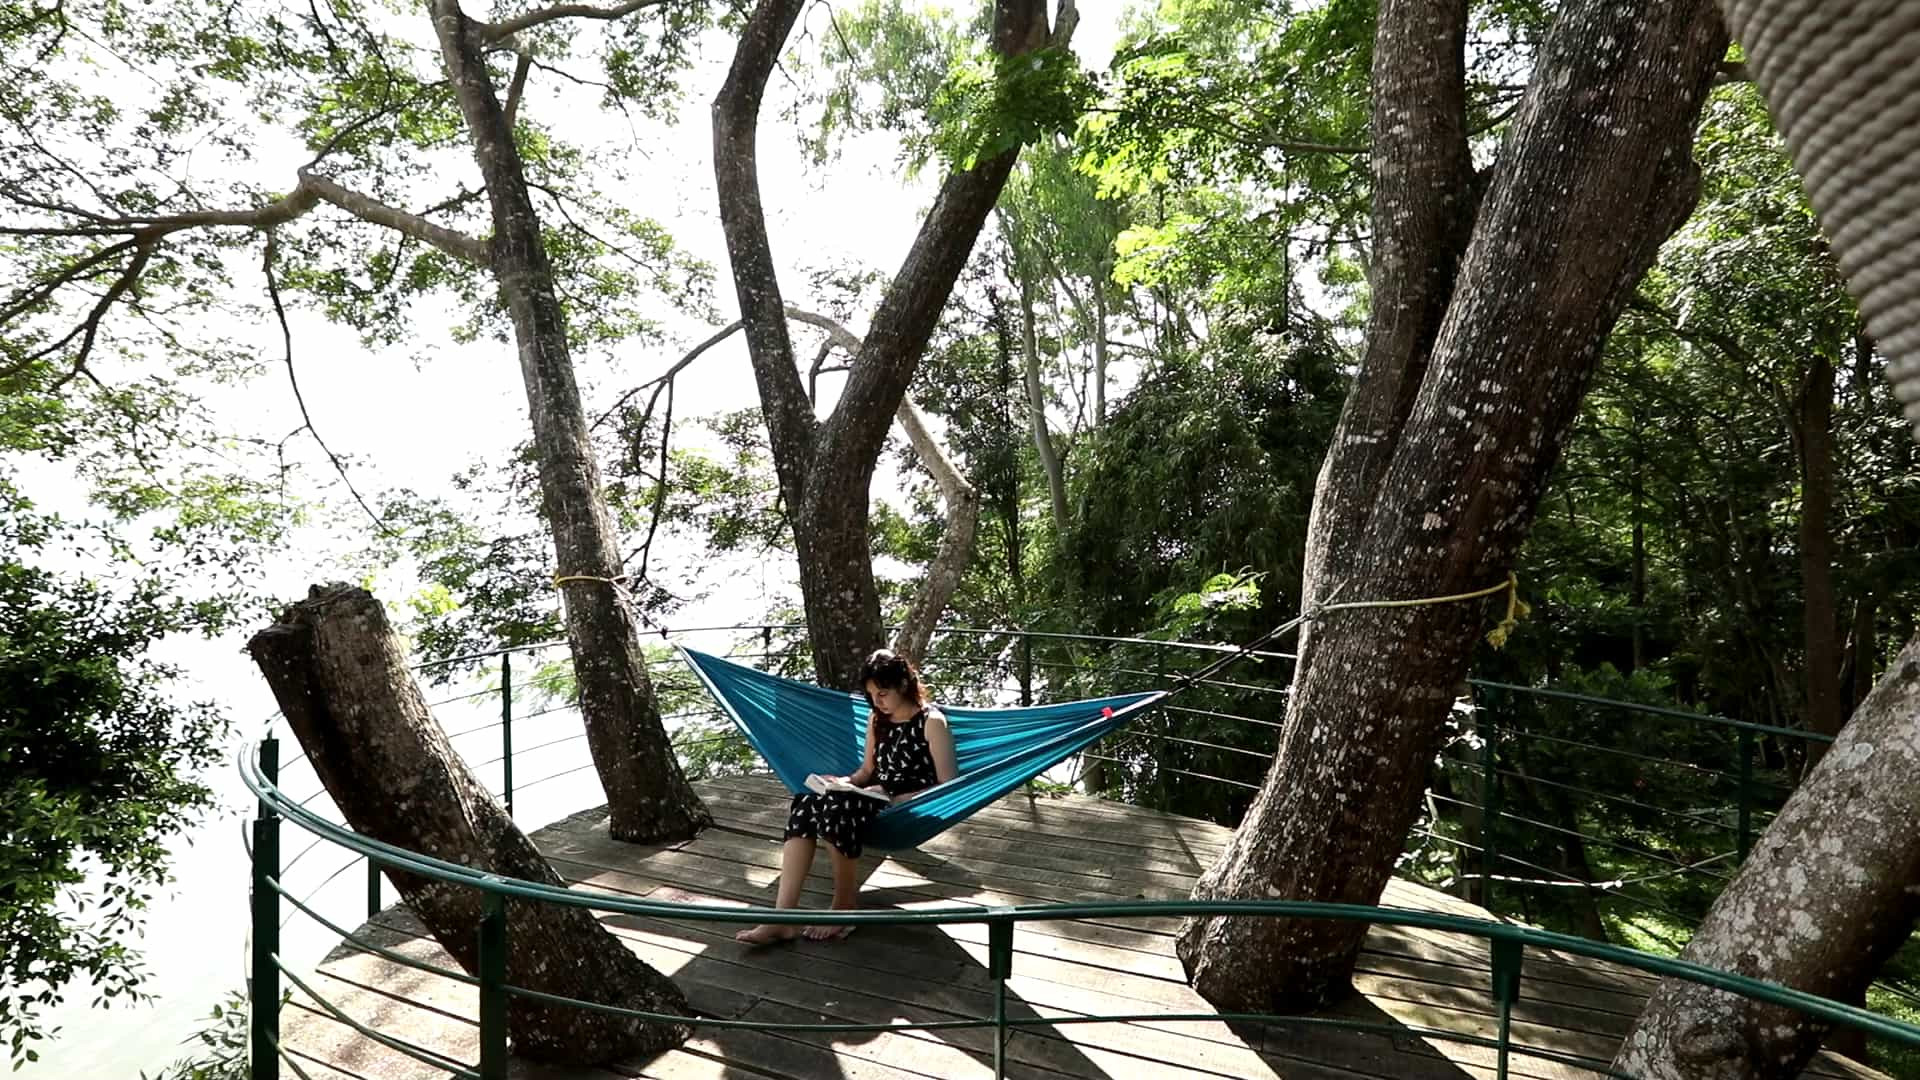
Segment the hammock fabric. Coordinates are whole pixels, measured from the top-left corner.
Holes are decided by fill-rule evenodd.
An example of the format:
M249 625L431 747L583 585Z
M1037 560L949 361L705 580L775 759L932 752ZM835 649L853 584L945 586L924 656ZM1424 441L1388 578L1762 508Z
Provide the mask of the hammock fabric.
M925 842L1009 791L1122 726L1136 714L1166 696L1163 690L1034 707L985 709L940 705L953 735L959 773L954 779L926 790L909 801L888 806L870 823L866 844L884 850L903 850ZM846 775L862 765L868 705L864 696L779 677L681 646L680 653L789 791L801 793L808 774Z

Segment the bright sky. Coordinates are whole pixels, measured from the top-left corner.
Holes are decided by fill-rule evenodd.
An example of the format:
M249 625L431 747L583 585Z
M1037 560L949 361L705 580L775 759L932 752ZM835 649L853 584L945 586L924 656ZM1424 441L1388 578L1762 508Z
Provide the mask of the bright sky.
M300 381L313 421L335 452L352 459L355 484L365 493L405 486L425 494L446 490L449 476L477 461L497 461L527 434L525 399L514 355L495 343L457 346L443 334L452 314L420 311L423 349L365 350L354 335L310 313L292 313ZM157 1009L88 1012L85 992L51 1019L76 1035L47 1046L25 1077L128 1076L163 1066L206 1008L238 982L243 956L245 866L233 817L198 831L192 851L182 851L176 890L158 899L148 921L154 990L163 997ZM791 131L778 120L792 90L777 73L761 116L760 171L772 243L789 300L807 304L803 270L841 262L891 272L903 258L936 182L930 174L911 184L900 175L892 141L879 135L854 141L824 170L810 170ZM735 305L714 200L706 109L731 58L732 40L710 33L691 74L680 126L642 133L646 159L632 170L647 181L629 205L665 223L680 244L717 267L717 306L730 317ZM219 699L248 722L272 713L272 700L241 651L245 632L214 642L176 642L163 652L189 675L182 696ZM689 418L756 404L745 348L738 337L699 360L677 385L676 415ZM536 72L525 108L582 143L629 143L626 121L600 113L591 97ZM757 616L771 593L791 589L792 566L744 561L729 570L728 587L673 621L681 625L727 623ZM221 392L210 402L231 427L276 441L300 421L278 365L254 384ZM591 417L625 389L654 376L714 329L703 322L662 311L678 338L671 347L622 358L620 378L584 366L581 375ZM264 584L277 596L298 597L342 557L339 536L315 529L262 571ZM1088 4L1074 42L1084 67L1105 69L1117 38L1117 5ZM72 482L56 471L23 464L29 493L52 508L74 510ZM291 146L260 161L262 183L284 183L306 155ZM218 327L255 340L264 356L281 356L278 327ZM331 475L315 447L303 440L302 455L314 477ZM224 767L213 780L238 806L244 793ZM398 600L411 583L391 580L378 586L383 599ZM444 186L476 182L470 160ZM876 479L874 497L886 498L894 477L884 470ZM821 397L829 403L839 386L823 379Z

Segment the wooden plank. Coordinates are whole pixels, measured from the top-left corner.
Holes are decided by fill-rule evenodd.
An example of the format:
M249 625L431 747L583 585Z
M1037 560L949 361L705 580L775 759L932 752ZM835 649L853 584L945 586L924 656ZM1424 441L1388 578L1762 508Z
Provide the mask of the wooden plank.
M750 950L732 941L730 925L609 915L602 922L647 961L677 979L703 1013L779 1022L882 1023L984 1016L992 1002L984 924L863 928L847 943ZM1028 904L1184 895L1232 833L1216 826L1080 797L1031 801L1014 794L922 848L871 861L865 891L901 907ZM1298 1080L1489 1080L1493 1052L1420 1036L1345 1032L1293 1022L1151 1021L1050 1024L1016 1033L1008 1043L1012 1074L1025 1080L1063 1080L1067 1077ZM610 841L600 811L574 815L535 835L562 874L596 892L705 903L767 903L775 880L788 795L771 778L730 778L699 785L724 826L686 844L645 848ZM1045 1021L1127 1013L1213 1012L1185 983L1172 943L1178 919L1040 921L1017 928L1009 1005L1012 1015ZM725 1080L784 1076L844 1080L932 1080L990 1075L991 1031L795 1033L706 1030L679 1051L586 1074L578 1079ZM1388 1026L1413 1023L1488 1036L1495 1028L1485 939L1376 925L1367 938L1355 979L1363 993L1332 1012ZM1639 972L1574 956L1529 950L1514 1018L1515 1039L1601 1056L1609 1055L1655 980ZM462 1061L473 1059L473 988L361 953L335 952L314 986ZM330 1080L412 1080L406 1060L307 1010L291 1011L299 1048L336 1065ZM1459 898L1397 880L1383 894L1381 904L1489 920L1491 915ZM406 955L452 965L404 910L381 915L382 942ZM1539 1080L1591 1074L1517 1055L1512 1075ZM828 893L825 875L815 875L801 902L823 906ZM537 1080L577 1080L564 1070Z
M1218 857L1231 833L1221 830L1218 835L1166 827L1166 819L1146 816L1118 816L1081 812L1064 805L1074 800L1041 800L1030 807L1015 795L978 810L961 827L983 836L1019 837L1040 845L1132 858L1143 856L1168 860L1175 872L1198 873ZM760 814L776 814L783 825L790 797L781 787L768 791L717 790L707 802L721 819L751 819ZM1195 821L1197 829L1214 830L1218 828Z
M1014 830L1025 834L1077 840L1082 839L1160 850L1176 857L1189 856L1202 859L1215 854L1230 840L1231 830L1193 819L1183 819L1131 807L1121 807L1079 795L1029 800L1016 792L979 809L965 824ZM743 804L785 807L790 796L776 781L747 778L745 782L711 789L713 803L737 807Z

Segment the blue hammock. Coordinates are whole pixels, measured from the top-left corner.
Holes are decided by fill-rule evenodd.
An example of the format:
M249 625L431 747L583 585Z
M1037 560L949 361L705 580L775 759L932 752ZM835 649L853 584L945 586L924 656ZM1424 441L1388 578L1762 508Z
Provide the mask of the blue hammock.
M870 824L865 843L885 851L913 848L961 821L995 799L1122 726L1136 714L1167 695L1165 691L1135 693L1038 707L987 709L940 705L953 734L959 774L908 801L885 808ZM779 677L681 646L680 652L788 790L799 794L809 773L844 775L856 771L863 762L868 705L864 696Z

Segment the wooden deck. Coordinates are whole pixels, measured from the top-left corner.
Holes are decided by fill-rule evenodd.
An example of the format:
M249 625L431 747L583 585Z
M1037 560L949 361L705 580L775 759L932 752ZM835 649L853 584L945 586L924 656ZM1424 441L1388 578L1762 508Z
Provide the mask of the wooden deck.
M1016 793L914 852L865 859L868 907L1183 898L1230 834L1218 826L1085 797L1031 800ZM992 1009L985 926L863 928L845 941L748 950L731 941L732 926L609 917L607 926L648 962L676 978L697 1008L710 1015L782 1022L888 1023L979 1017ZM1492 1078L1492 1052L1414 1035L1340 1032L1297 1025L1233 1025L1217 1022L1079 1024L1019 1031L1009 1041L1009 1076L1024 1078L1339 1080ZM635 896L708 902L770 904L787 796L771 779L740 778L700 785L720 824L693 842L662 850L612 843L599 813L576 815L534 836L562 874L579 886ZM515 1062L514 1075L543 1080L755 1080L764 1076L856 1080L944 1080L992 1075L990 1029L908 1033L780 1034L749 1031L702 1032L682 1048L653 1058L593 1069L558 1070ZM1009 1013L1038 1017L1211 1010L1185 983L1171 944L1174 922L1164 921L1026 923L1017 930ZM1355 997L1335 1012L1392 1027L1415 1025L1493 1037L1486 942L1425 931L1375 928L1367 939ZM360 1022L466 1063L478 1059L475 990L344 947L327 958L310 985ZM1529 950L1512 1032L1517 1042L1603 1058L1609 1057L1653 983L1632 970ZM283 1021L283 1044L314 1080L398 1080L445 1075L355 1033L296 993ZM416 958L452 965L403 909L393 907L362 930L369 939ZM1395 881L1382 903L1487 918L1485 910L1432 890ZM1515 1054L1511 1075L1549 1080L1595 1075ZM1816 1063L1809 1076L1878 1077L1873 1071L1829 1054ZM816 876L803 903L823 907L829 884Z

